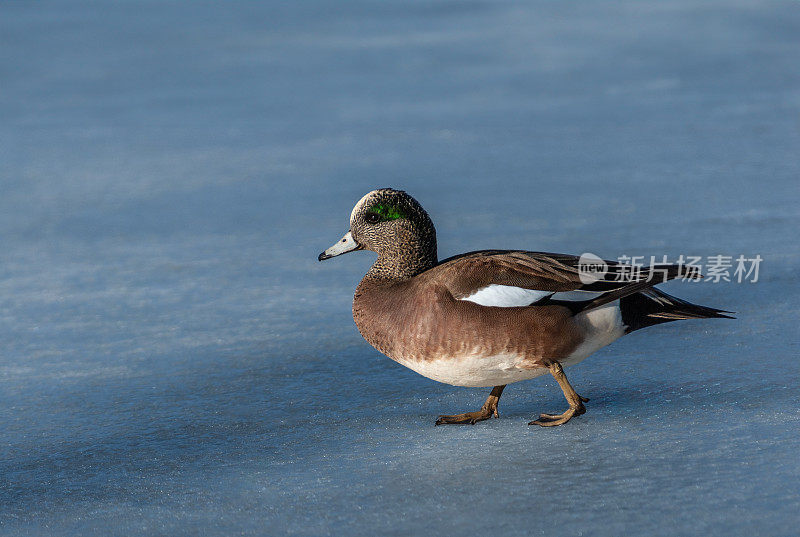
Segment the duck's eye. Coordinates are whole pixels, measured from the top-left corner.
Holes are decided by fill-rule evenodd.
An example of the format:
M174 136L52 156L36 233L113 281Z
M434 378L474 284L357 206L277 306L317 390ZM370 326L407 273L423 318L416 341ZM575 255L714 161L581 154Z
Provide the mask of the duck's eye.
M378 223L381 219L381 216L376 213L370 212L365 214L365 218L366 222L370 224L374 224Z

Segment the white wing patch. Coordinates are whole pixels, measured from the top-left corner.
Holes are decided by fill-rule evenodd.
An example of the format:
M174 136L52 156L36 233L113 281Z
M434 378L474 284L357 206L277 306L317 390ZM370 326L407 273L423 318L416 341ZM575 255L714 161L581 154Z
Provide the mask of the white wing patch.
M598 292L578 290L572 290L574 291L557 292L553 294L551 298L554 300L567 301L579 301L592 300L604 294L604 292Z
M504 307L521 307L528 306L544 298L550 297L554 300L573 301L591 300L603 294L602 292L579 291L555 292L529 289L505 285L491 284L460 300L470 301L483 306Z
M533 290L511 286L492 284L478 290L473 294L461 299L462 300L470 301L483 306L508 307L512 307L527 306L543 298L548 296L553 293L547 291Z

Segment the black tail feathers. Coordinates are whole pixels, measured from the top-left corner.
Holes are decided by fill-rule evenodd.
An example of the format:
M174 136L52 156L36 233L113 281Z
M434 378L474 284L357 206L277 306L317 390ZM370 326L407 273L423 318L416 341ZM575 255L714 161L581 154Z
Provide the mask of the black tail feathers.
M657 324L685 319L716 318L735 318L727 314L732 312L694 304L672 296L654 288L651 288L620 298L620 308L623 322L626 326L626 333Z

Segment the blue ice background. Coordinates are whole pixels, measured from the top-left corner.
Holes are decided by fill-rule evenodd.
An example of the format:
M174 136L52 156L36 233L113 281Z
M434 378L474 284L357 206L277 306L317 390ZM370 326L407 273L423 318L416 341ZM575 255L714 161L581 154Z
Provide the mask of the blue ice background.
M800 3L785 1L559 2L401 1L224 3L166 2L3 2L0 6L0 523L1 535L791 535L800 523L800 438L797 274L800 269ZM344 234L351 206L364 193L381 185L407 189L428 209L438 226L441 257L479 248L514 248L604 255L763 255L758 284L669 283L665 289L697 302L738 311L738 321L677 322L632 334L567 372L580 393L591 398L586 415L554 430L525 425L534 415L566 406L559 389L549 377L510 386L501 403L502 418L470 427L432 427L436 415L477 409L488 391L439 385L382 357L360 338L349 315L352 291L374 257L364 252L317 264L316 255Z

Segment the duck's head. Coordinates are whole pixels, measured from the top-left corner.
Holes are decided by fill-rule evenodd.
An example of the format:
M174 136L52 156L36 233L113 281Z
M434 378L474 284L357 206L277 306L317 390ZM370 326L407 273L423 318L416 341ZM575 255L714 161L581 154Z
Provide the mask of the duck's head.
M356 250L369 250L378 253L378 259L368 274L375 277L398 279L411 277L435 265L437 261L435 228L429 216L419 203L404 191L385 188L369 192L357 202L351 213L349 230L342 239L319 255L320 261Z

